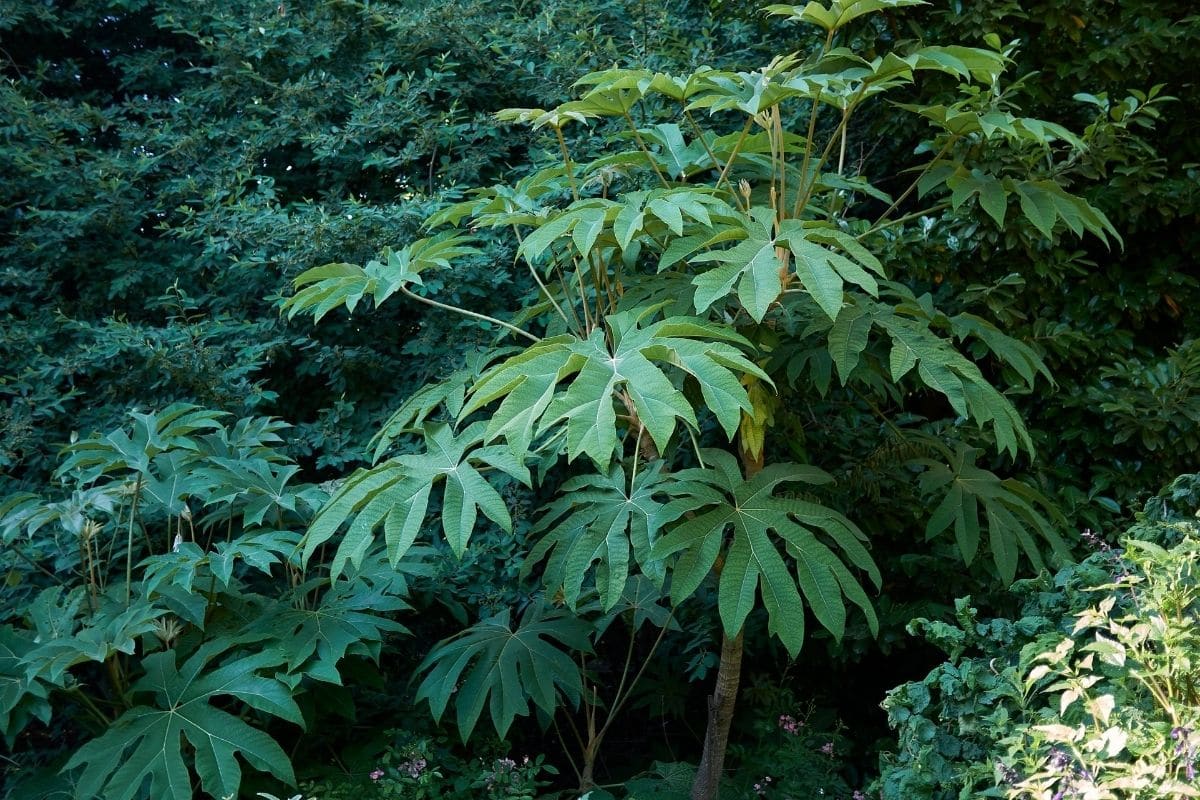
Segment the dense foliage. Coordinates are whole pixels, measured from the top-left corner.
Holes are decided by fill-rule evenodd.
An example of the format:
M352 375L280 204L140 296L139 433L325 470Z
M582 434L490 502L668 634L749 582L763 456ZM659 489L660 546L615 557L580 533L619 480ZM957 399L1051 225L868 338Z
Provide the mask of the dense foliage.
M879 784L883 798L946 798L992 796L1014 798L1070 797L1175 798L1196 796L1199 721L1196 689L1199 640L1196 631L1200 478L1187 474L1151 500L1116 548L1094 538L1096 552L1078 564L1012 586L1022 605L1014 618L982 619L968 597L958 601L953 623L918 619L911 626L950 656L920 682L907 683L890 693L884 705L900 737L896 753L886 757Z
M141 0L40 3L0 1L0 170L0 537L0 707L5 797L287 796L410 798L527 798L579 789L603 797L835 797L1070 796L1101 784L1121 797L1190 792L1196 735L1187 707L1188 665L1163 649L1191 647L1194 478L1150 500L1117 550L1111 546L1153 489L1195 468L1200 416L1196 251L1199 146L1191 133L1200 20L1188 2L843 0L769 8L742 2L191 2ZM1157 607L1163 626L1130 623Z

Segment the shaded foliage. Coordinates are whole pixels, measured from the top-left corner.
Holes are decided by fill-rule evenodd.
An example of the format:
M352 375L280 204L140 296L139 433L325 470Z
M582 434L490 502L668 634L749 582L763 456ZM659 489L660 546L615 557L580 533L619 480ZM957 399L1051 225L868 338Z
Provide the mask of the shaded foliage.
M13 796L254 791L272 774L319 779L322 796L392 791L503 792L507 744L542 741L541 722L579 723L579 742L553 746L557 764L606 740L614 780L659 760L628 788L632 796L677 796L691 780L704 699L726 633L743 623L755 675L779 695L751 694L732 753L748 769L772 764L774 719L811 695L823 704L781 775L795 791L862 786L883 721L869 692L835 688L877 685L879 659L918 678L930 665L903 628L912 617L945 618L951 598L971 593L981 616L1014 610L997 580L1066 561L1078 530L1124 526L1148 489L1194 466L1200 385L1196 307L1197 138L1192 135L1199 19L1188 2L836 3L762 10L750 2L229 2L87 0L73 4L0 3L0 175L0 574L0 722L14 758ZM880 788L961 782L960 766L999 745L946 727L915 710ZM580 336L554 270L574 258L641 275L624 286L619 311ZM966 715L1006 703L977 668L941 710ZM1021 620L980 631L959 607L965 637L997 655L1030 632ZM428 305L432 298L544 337L533 350L496 346L497 325ZM1142 526L1196 505L1185 479L1146 506ZM824 82L858 68L900 105L854 103L854 83ZM775 55L816 50L832 28L841 54L809 73ZM453 704L473 750L449 744L427 719L425 700L439 716ZM794 160L780 183L772 131L741 119L772 112ZM434 754L477 778L412 778L415 760ZM1061 627L1061 587L1039 594L1038 631ZM196 715L171 716L179 676L194 671ZM516 642L528 626L536 648L525 662L487 638L503 630ZM204 746L205 718L245 733L230 748ZM807 132L829 157L812 175L797 157ZM779 226L761 211L782 199L812 208ZM479 741L484 705L507 743ZM166 730L180 745L151 751L144 733ZM810 123L808 99L820 83L825 110ZM511 785L533 793L541 760ZM375 763L387 764L386 787L368 779ZM80 746L71 781L56 772ZM413 741L384 733L402 719ZM829 737L837 757L808 752Z

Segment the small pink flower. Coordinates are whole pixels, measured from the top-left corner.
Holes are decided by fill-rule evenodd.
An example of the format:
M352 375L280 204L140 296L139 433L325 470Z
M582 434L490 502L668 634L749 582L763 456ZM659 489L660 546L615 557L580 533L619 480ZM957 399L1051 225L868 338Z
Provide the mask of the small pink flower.
M385 774L382 769L377 768L371 772L369 776L372 781L377 781L381 779Z
M819 748L819 752L827 756L833 757L834 752L834 746L833 742L827 742Z
M793 736L798 735L804 723L787 714L784 714L779 717L778 723L780 728L785 732Z

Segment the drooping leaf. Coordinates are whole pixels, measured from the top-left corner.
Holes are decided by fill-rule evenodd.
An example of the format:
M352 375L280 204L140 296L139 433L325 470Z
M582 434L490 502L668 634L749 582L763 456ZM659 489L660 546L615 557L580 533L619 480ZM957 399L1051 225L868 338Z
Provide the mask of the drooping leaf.
M515 453L524 454L534 438L565 424L568 458L585 454L606 471L618 444L618 414L636 413L638 422L661 452L665 449L679 419L694 429L699 424L690 403L662 367L697 378L707 407L731 437L742 412L751 408L739 375L766 377L738 348L748 343L729 327L690 317L671 317L644 326L639 323L656 311L652 308L608 316L606 331L597 330L585 340L570 335L546 339L487 371L470 389L463 417L497 400L502 401L487 423L486 441L504 438Z
M461 410L464 400L466 388L478 375L476 370L466 368L455 371L441 380L422 387L413 393L397 408L371 440L374 447L372 459L377 463L398 438L406 434L420 435L423 423L430 419L438 408L444 408L449 418L455 417Z
M273 564L290 562L301 551L301 535L291 531L266 531L259 533L241 536L229 542L218 542L213 545L214 550L206 555L212 573L223 586L228 586L233 576L236 561L240 562L270 576Z
M7 745L11 748L19 734L35 719L45 724L49 722L51 717L50 691L52 686L44 680L30 676L25 658L38 647L31 633L19 630L10 625L0 626L0 729Z
M385 615L409 608L405 602L388 589L388 584L376 584L357 576L353 579L334 581L314 606L303 606L288 599L266 603L245 631L250 634L257 634L285 655L287 672L338 685L343 684L337 665L349 653L378 658L385 634L408 633L404 626Z
M398 250L385 249L380 260L373 260L362 266L346 263L333 263L307 270L293 280L297 292L282 305L289 319L302 312L312 313L317 321L334 309L343 306L352 314L363 297L370 295L377 307L401 288L410 285L422 285L421 273L430 270L448 269L454 259L480 252L471 245L472 239L453 231L418 240Z
M124 588L110 586L107 592L92 598L81 584L64 591L63 586L53 586L39 592L27 610L27 617L35 633L36 649L27 654L27 676L61 686L69 669L85 662L101 663L120 653L131 655L136 651L139 638L154 631L156 621L167 614L167 610L156 602L142 597L126 603ZM95 613L84 613L85 599L96 604Z
M595 569L595 584L603 610L608 611L620 601L633 564L637 564L642 573L661 587L664 574L661 562L651 559L650 552L664 525L674 520L682 509L668 513L664 505L670 497L695 488L679 483L671 474L662 472L661 462L654 462L641 469L630 481L622 464L614 463L607 475L591 474L571 478L560 487L558 499L548 505L531 532L540 536L521 569L527 573L542 560L546 560L543 576L547 591L554 592L561 588L568 604L575 606L583 589L586 574Z
M1086 231L1098 237L1107 244L1109 235L1116 239L1119 245L1123 245L1123 241L1116 229L1104 214L1081 197L1070 194L1055 182L1047 180L1029 181L1007 181L1018 196L1022 213L1045 238L1051 238L1057 221L1062 220L1075 236L1080 236Z
M459 729L464 742L469 738L486 706L497 734L503 738L516 717L528 715L530 702L549 715L565 700L573 706L578 704L582 684L578 665L571 652L590 652L589 624L561 610L546 607L541 601L534 601L526 610L519 623L513 626L507 609L437 644L416 671L424 676L417 692L417 701L427 700L436 720L441 718L453 696Z
M359 469L344 482L314 518L303 541L305 562L346 523L350 524L331 562L331 575L336 579L348 564L358 566L375 540L376 530L382 525L389 558L395 565L415 541L427 511L434 484L442 484L441 526L446 539L456 554L463 554L480 513L509 531L513 522L502 497L480 473L481 466L494 467L527 484L531 478L523 463L496 448L480 447L485 431L483 422L471 424L459 434L445 423L427 423L424 427L426 449L423 453L398 455L370 469Z
M153 705L138 705L123 714L106 733L77 750L64 769L81 769L76 780L77 799L133 800L147 783L150 796L172 800L190 800L195 794L188 766L189 757L204 793L216 797L237 796L243 774L238 755L254 767L292 785L296 783L288 756L274 739L233 714L212 704L216 697L232 697L251 708L302 726L304 721L287 685L265 673L285 660L278 651L265 651L209 668L221 645L203 648L178 667L174 650L148 655L143 661L145 676L133 685L133 693L152 696Z
M813 0L804 5L774 4L766 7L767 13L782 16L816 25L831 33L836 31L855 19L865 15L891 9L925 4L925 0L832 0L828 6Z
M976 465L980 450L959 445L945 464L929 459L921 459L916 462L928 468L919 479L923 490L934 495L945 492L926 524L926 539L932 539L952 527L964 564L971 565L979 548L982 530L986 530L996 570L1002 581L1010 584L1015 577L1019 554L1023 553L1035 569L1043 569L1045 565L1041 548L1030 534L1036 534L1047 548L1062 560L1070 560L1069 549L1054 525L1064 526L1065 520L1049 500L1033 488L1015 479L1004 479Z
M995 325L975 315L963 313L949 319L955 336L961 339L974 338L981 342L999 359L1018 373L1029 388L1033 388L1038 374L1042 375L1047 381L1052 381L1051 374L1042 359L1032 347L1001 332Z
M1015 456L1020 447L1032 453L1033 443L1018 412L1009 400L986 379L976 364L959 353L948 339L939 336L926 325L907 316L899 316L891 307L879 305L874 314L874 324L885 330L891 341L890 367L893 380L898 380L915 367L917 376L924 385L943 395L957 414L974 419L979 426L991 425L998 448Z
M193 405L178 402L156 413L129 412L134 422L131 433L121 428L101 437L91 437L68 446L65 451L66 455L55 474L62 476L76 472L82 481L86 482L115 471L122 470L143 475L149 470L151 459L169 449L198 450L201 445L196 433L221 428L220 418L227 416L224 412L206 410Z
M807 226L795 220L788 220L781 226L779 240L788 246L794 257L794 268L800 283L831 320L836 319L844 302L843 287L848 283L873 296L879 292L878 282L871 272L883 274L879 262L863 248L849 238L828 229ZM836 251L834 247L845 250L846 255Z
M245 528L256 528L268 521L276 525L283 525L299 518L304 520L325 501L324 493L312 486L291 486L300 469L297 465L272 463L266 459L242 455L234 458L212 456L192 464L180 465L193 482L202 486L196 494L210 510L210 518L228 519L230 515L240 514Z
M847 382L867 345L872 322L870 315L861 306L848 306L840 311L828 333L828 349L843 384Z
M668 504L668 509L685 508L693 513L673 526L652 548L653 558L680 554L672 566L671 600L677 604L692 594L725 552L720 572L718 604L726 634L736 635L755 604L758 591L767 611L769 627L794 656L804 639L804 605L811 609L819 622L839 639L845 629L845 597L861 606L873 630L877 627L877 619L860 586L846 568L843 559L865 572L878 587L882 577L862 542L866 536L842 514L817 503L776 495L777 487L791 483L824 484L832 479L816 467L793 464L773 464L745 480L732 454L708 449L703 456L710 467L683 471L678 477L706 485L707 491L680 498ZM829 544L841 551L840 557Z
M782 291L782 271L784 266L777 252L779 247L772 234L769 209L755 209L766 213L742 218L745 237L732 247L703 253L689 258L689 264L716 262L721 266L696 275L693 282L696 286L695 304L697 311L703 312L719 300L730 294L736 283L738 300L755 321L761 321Z

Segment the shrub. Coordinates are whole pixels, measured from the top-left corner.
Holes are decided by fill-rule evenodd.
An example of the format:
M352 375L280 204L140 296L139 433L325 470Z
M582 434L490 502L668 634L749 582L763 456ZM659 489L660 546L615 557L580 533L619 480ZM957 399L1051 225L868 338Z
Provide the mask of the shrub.
M1017 618L980 621L968 598L958 601L954 623L917 619L911 627L951 656L921 681L906 684L892 691L883 705L899 735L899 752L885 757L877 787L885 798L1007 797L1011 800L1063 800L1067 798L1170 798L1200 796L1195 780L1200 728L1200 639L1195 628L1200 606L1200 523L1197 519L1199 476L1183 476L1150 501L1118 549L1091 535L1096 551L1080 564L1013 585L1013 593L1023 601Z

